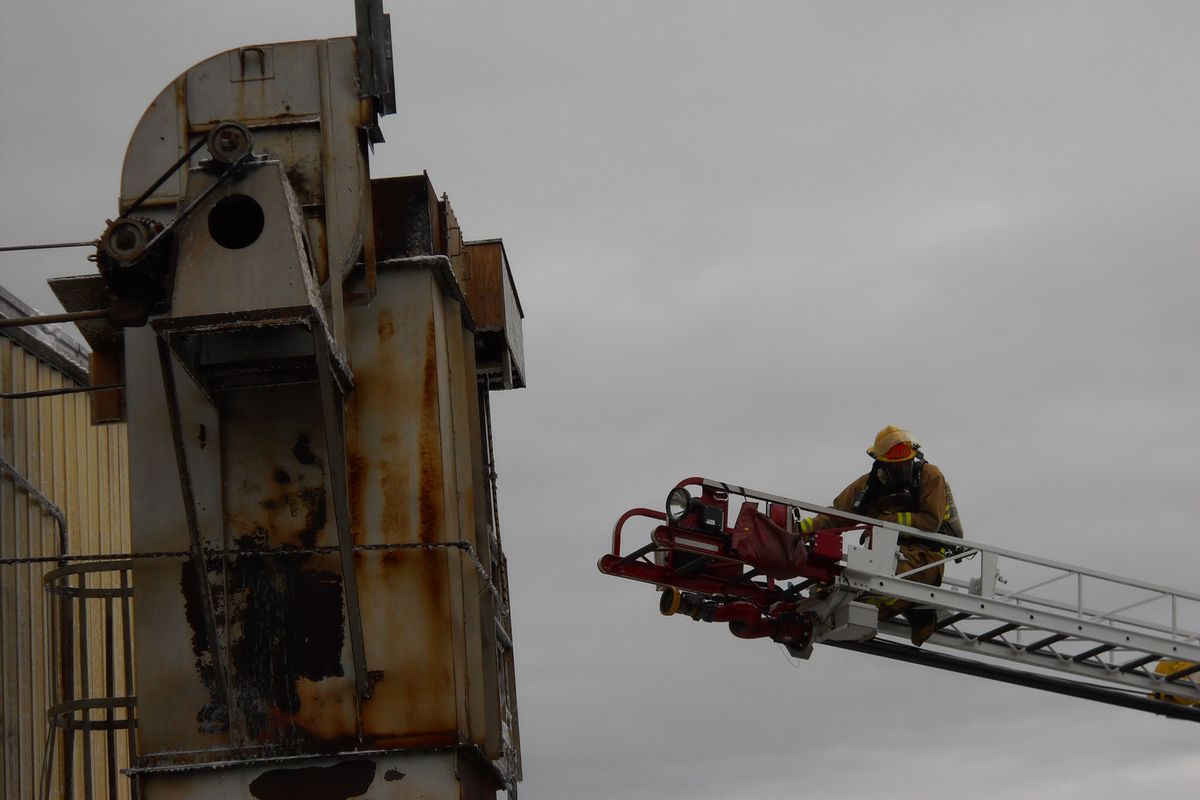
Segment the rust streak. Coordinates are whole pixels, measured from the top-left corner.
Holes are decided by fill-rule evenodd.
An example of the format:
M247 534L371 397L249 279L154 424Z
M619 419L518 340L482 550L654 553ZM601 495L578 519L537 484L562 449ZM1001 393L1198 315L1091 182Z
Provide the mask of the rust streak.
M313 547L317 542L318 538L325 528L327 521L327 494L324 486L303 488L298 494L300 505L305 509L305 522L299 533L299 541L303 547Z
M360 544L366 543L365 530L365 491L367 474L369 467L367 460L355 452L349 452L347 456L348 489L350 512L350 524L355 543Z
M317 259L316 277L319 284L324 285L327 281L329 276L328 255L328 239L324 220L322 216L319 232L315 246L320 255Z
M347 491L351 534L355 544L367 544L366 491L370 468L369 462L362 454L363 448L359 426L360 415L364 413L360 405L363 388L363 371L358 372L358 390L347 402L345 418L345 429L347 476Z
M385 540L391 542L411 540L411 534L408 530L410 517L409 500L411 477L406 461L396 462L385 460L380 462L381 486L383 497L383 505L381 513L382 533ZM398 551L383 553L384 562L395 562Z
M439 396L436 330L435 320L431 315L427 323L422 387L420 428L418 446L419 481L418 492L419 520L419 537L422 542L436 542L442 538L443 515L442 490L441 427L439 409Z
M397 328L394 320L391 314L386 310L380 310L377 324L379 341L383 344L389 341L395 336Z

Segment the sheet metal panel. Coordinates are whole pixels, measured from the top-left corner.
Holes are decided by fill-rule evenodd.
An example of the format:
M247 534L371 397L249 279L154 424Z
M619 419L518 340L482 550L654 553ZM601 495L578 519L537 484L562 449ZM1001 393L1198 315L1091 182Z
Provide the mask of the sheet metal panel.
M471 312L476 322L482 345L480 368L486 371L501 370L500 382L493 381L494 388L520 388L525 386L525 372L522 325L523 314L502 240L495 239L465 242L463 246L467 255L464 284L464 289Z
M137 650L135 668L139 699L139 737L142 756L229 746L226 729L214 716L212 677L204 665L211 656L202 635L193 630L197 591L186 559L179 557L134 560L133 581L138 597L135 625L136 641L154 644ZM128 437L130 453L130 481L132 496L133 553L187 552L189 538L171 432L153 330L142 328L126 331ZM175 365L176 380L180 389L184 437L193 474L202 540L211 548L223 544L220 475L221 426L218 417L180 365Z
M186 106L189 123L193 126L210 125L222 120L233 119L247 122L321 114L322 109L321 86L318 78L320 42L311 40L276 44L254 45L224 52L197 64L186 72L187 88Z
M402 258L426 255L448 255L446 225L435 190L427 175L420 175L372 179L370 184L374 211L375 241L378 256L382 259Z
M139 121L126 152L121 182L121 208L127 207L219 120L238 120L247 125L254 135L254 153L265 153L284 162L288 176L302 205L317 278L325 287L325 309L335 341L342 343L342 281L328 281L329 274L342 278L365 256L369 276L374 272L368 161L360 140L360 130L376 123L371 101L359 98L354 38L344 38L259 45L230 50L200 62L164 88ZM167 222L187 194L194 194L194 174L183 168L153 193L138 214ZM202 147L188 166L194 168L208 155Z
M480 554L475 507L481 457L472 453L471 411L475 390L473 367L465 356L463 319L459 304L445 290L429 259L416 259L407 265L395 262L379 273L377 294L371 305L349 309L348 330L356 383L348 408L351 515L359 544L435 545L461 541ZM486 743L487 728L481 594L486 593L473 558L458 547L358 553L360 591L380 602L364 605L364 626L369 666L382 673L373 697L363 705L363 733L382 746L435 746L455 742Z
M434 753L344 753L335 758L283 759L270 763L234 764L220 770L181 772L147 773L144 778L147 797L168 797L174 800L293 800L310 797L367 797L380 800L491 800L495 796L489 767L476 755L466 750Z
M178 230L178 254L171 317L181 317L311 305L320 310L322 303L308 266L303 228L294 194L281 164L270 162L250 167L218 188L198 206ZM245 247L231 249L218 244L210 234L210 213L227 198L248 197L262 210L263 222L261 234ZM188 197L196 196L215 181L215 175L193 176Z
M442 293L430 271L389 269L380 275L379 292L371 306L349 309L348 323L356 385L347 410L351 517L357 544L439 544L459 538L447 508L445 470L454 460L443 444L443 425L451 425L444 352L438 357L444 317ZM434 746L450 744L459 739L456 683L455 621L450 603L451 571L460 572L465 559L461 551L440 548L358 553L361 595L377 599L363 610L368 665L383 673L362 710L364 733L389 746Z
M354 673L346 627L341 570L337 553L292 555L288 552L337 545L329 471L332 460L326 450L317 387L309 384L226 394L222 402L225 546L245 550L281 552L279 556L242 555L225 561L223 596L216 601L226 624L235 747L242 751L268 746L320 750L348 746L355 737Z
M487 564L489 549L486 538L480 538L476 517L476 496L482 489L482 472L475 468L479 458L473 449L478 443L473 434L477 414L471 414L471 407L476 404L474 358L474 335L464 328L461 305L457 300L446 298L443 325L446 348L447 380L452 424L444 432L444 439L453 450L453 470L447 470L447 486L457 511L457 527L459 539L470 543L481 563ZM482 745L488 742L488 687L487 673L492 654L484 649L484 629L494 628L489 603L482 600L487 590L473 565L465 565L459 574L461 590L461 624L454 627L461 632L466 671L459 683L460 711L466 721L465 740Z
M336 749L353 744L356 730L353 670L348 652L340 568L336 554L310 551L337 544L319 399L314 383L227 392L213 406L176 364L180 412L204 547L248 551L246 555L213 557L207 569L220 638L219 649L207 645L201 616L203 599L194 582L192 567L180 559L152 559L135 566L135 581L141 602L137 619L138 640L156 642L154 652L138 653L138 684L142 714L141 765L200 763L263 751L290 753ZM138 388L131 384L130 432L137 457L133 473L138 499L134 529L137 552L188 549L188 535L159 377L150 369L137 371ZM152 331L131 332L129 359L144 359L153 345ZM224 660L230 709L226 721L221 687L210 664L219 654ZM204 445L195 433L206 428Z
M143 114L132 135L127 149L122 172L119 207L124 211L175 162L183 156L188 146L186 108L182 102L185 95L187 83L186 76L182 75L163 89ZM164 221L173 216L174 206L182 198L185 188L184 172L175 172L147 201L144 214Z

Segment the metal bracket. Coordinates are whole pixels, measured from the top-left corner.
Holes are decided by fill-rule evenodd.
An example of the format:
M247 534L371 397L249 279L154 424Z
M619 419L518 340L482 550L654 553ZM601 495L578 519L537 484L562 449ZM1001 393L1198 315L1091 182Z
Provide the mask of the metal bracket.
M353 533L350 522L346 464L345 459L344 408L343 396L334 379L329 345L325 330L316 327L313 338L317 361L327 451L331 462L329 472L338 540L346 605L346 615L357 689L361 701L370 698L373 690L366 663L361 611L355 570Z
M165 393L174 450L176 458L189 537L190 559L196 574L198 588L202 599L204 626L212 653L215 678L228 725L230 712L229 691L224 655L216 619L210 583L199 528L189 466L184 444L172 355L166 340L160 335L155 337Z

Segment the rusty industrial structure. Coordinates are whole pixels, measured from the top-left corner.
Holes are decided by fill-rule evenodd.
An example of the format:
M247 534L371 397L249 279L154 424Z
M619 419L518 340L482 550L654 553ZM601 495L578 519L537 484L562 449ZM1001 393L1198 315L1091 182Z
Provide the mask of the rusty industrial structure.
M427 175L371 179L369 155L382 140L378 117L395 111L389 23L378 1L358 0L356 37L243 47L211 57L181 74L152 102L131 137L122 174L118 213L97 241L97 274L55 279L52 288L90 345L91 421L122 426L128 436L129 553L60 566L45 578L45 590L64 600L55 640L70 643L98 624L85 615L88 599L104 600L108 616L94 637L108 655L112 692L73 698L47 740L43 796L104 796L106 790L143 798L289 797L470 798L514 797L521 770L506 563L499 536L489 392L525 386L521 307L502 240L466 241L447 196L437 196ZM107 770L92 770L93 750L114 753Z

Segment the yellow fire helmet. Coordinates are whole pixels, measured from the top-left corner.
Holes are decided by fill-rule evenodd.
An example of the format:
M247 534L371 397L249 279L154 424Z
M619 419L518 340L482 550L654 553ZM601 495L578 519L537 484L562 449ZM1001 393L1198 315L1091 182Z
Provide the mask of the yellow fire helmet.
M866 451L868 455L877 460L885 462L900 462L913 459L920 448L919 444L910 432L893 425L889 425L877 433L874 444Z

